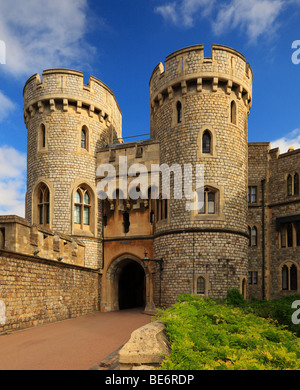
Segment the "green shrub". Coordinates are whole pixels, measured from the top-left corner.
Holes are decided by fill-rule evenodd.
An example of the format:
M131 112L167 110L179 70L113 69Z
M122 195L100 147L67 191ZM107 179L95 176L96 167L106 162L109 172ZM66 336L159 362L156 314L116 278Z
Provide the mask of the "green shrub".
M171 350L170 356L165 358L161 369L180 370L268 370L300 369L300 340L293 334L281 326L275 324L250 312L246 313L243 309L231 305L219 304L211 299L206 299L185 294L179 297L178 302L171 307L161 312L158 318L165 324L167 336L170 342Z
M226 303L230 305L237 306L242 306L245 304L245 300L244 298L238 289L227 290L227 296Z
M295 333L300 338L300 325L293 324L291 318L293 313L296 309L292 309L292 303L296 300L300 300L300 295L291 295L275 300L268 300L270 301L262 300L256 300L252 302L248 302L244 308L246 313L250 312L259 316L265 318L272 320L278 324L286 326L288 330Z

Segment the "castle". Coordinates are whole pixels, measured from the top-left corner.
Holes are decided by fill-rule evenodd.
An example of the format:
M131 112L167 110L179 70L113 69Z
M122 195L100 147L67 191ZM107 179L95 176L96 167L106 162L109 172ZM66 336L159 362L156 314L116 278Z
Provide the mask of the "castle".
M1 280L0 299L6 304L6 322L2 329L13 329L89 313L96 310L109 311L142 306L148 312L173 304L179 294L188 293L224 299L229 289L238 289L247 298L272 299L299 291L300 247L300 196L299 192L300 150L291 149L285 153L270 148L270 143L248 143L248 118L252 102L252 70L242 54L226 46L212 45L211 58L205 58L203 45L196 45L173 52L153 70L150 80L150 139L125 143L122 137L122 113L113 92L103 83L93 76L85 86L82 72L63 69L44 70L41 78L37 73L27 81L24 88L24 118L28 133L26 217L0 216L0 272ZM191 173L192 190L201 206L187 211L185 198L176 197L174 190L178 172L170 174L170 196L165 196L162 184L154 189L150 186L135 199L123 191L120 158L126 158L128 168L136 163L144 167L149 184L152 166L203 165L204 185L201 191L196 185L196 172ZM102 200L96 187L106 177L96 169L109 163L116 172L116 189L113 197ZM129 187L139 175L131 175L127 177Z

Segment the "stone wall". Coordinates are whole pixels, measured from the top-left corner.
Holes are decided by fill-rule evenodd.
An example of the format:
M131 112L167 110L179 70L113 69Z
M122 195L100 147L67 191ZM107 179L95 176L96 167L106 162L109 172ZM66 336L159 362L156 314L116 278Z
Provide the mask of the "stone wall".
M292 148L287 152L280 154L280 149L270 149L270 143L249 143L248 148L248 185L257 187L257 202L248 204L248 226L257 228L257 246L250 246L248 250L249 272L255 271L258 275L257 284L248 285L248 293L249 297L262 298L263 290L262 282L263 272L265 275L265 297L268 299L274 299L286 295L297 293L300 291L300 260L300 246L297 242L297 233L295 227L293 229L293 246L282 248L280 242L280 223L278 223L278 218L284 218L284 223L290 219L297 223L300 221L300 193L293 194L289 196L287 190L287 176L290 174L293 178L296 173L300 174L300 169L299 156L300 150L295 150ZM288 264L289 268L293 263L297 268L297 290L291 289L284 290L282 287L282 268L284 264ZM262 202L262 180L265 179L265 209L263 213ZM265 228L263 231L263 214L264 217ZM265 261L263 266L263 248L264 253ZM265 244L263 247L263 236Z
M0 216L0 249L20 253L27 255L31 255L35 253L39 257L48 259L81 266L85 266L85 246L83 242L75 238L38 226L32 226L23 218L16 216L6 215L8 216Z
M90 314L99 310L100 294L100 275L94 270L78 266L60 263L55 261L18 254L0 249L0 301L4 302L6 320L0 322L0 333L44 324Z

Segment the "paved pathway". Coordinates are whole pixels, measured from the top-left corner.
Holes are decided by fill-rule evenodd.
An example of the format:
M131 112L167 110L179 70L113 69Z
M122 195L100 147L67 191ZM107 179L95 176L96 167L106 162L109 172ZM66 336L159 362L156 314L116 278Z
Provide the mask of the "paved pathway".
M109 355L129 340L132 331L150 322L151 316L144 314L140 309L133 309L116 312L100 313L68 320L15 332L7 335L0 336L0 370L88 370L96 366Z

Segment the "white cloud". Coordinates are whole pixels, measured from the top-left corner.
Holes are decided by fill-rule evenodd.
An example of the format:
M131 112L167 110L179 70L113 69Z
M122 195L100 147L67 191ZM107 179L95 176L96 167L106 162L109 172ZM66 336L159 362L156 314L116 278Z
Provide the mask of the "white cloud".
M278 17L283 8L284 4L284 0L229 0L225 5L213 0L176 0L176 1L157 7L155 11L163 16L166 21L169 21L176 25L180 25L188 28L193 26L196 20L209 17L213 32L217 35L223 34L226 30L239 28L246 33L250 41L253 42L262 35L266 34L271 35L278 28L277 21Z
M24 217L25 213L25 203L26 181L26 155L18 151L12 147L4 146L0 148L0 215L16 215Z
M172 23L186 27L191 27L194 25L195 19L197 15L208 16L214 6L215 0L182 0L180 3L175 1L162 6L156 7L155 11L163 16L166 21L171 21Z
M87 31L88 26L87 15L88 9L87 0L53 0L49 1L23 0L0 0L0 38L6 43L6 64L1 68L5 72L16 75L27 75L48 68L69 65L71 61L79 62L80 58L86 58L87 54L95 50L84 41L84 36Z
M230 3L219 11L215 22L212 24L214 32L219 35L229 28L233 29L239 27L247 33L249 39L253 42L257 40L257 38L266 33L270 34L274 32L278 26L276 21L282 9L284 4L282 0L231 0Z
M4 95L2 91L0 91L0 122L4 120L10 113L15 107L15 105L8 97ZM1 171L1 166L0 169Z
M168 21L169 20L175 24L177 24L178 20L178 14L176 8L176 3L174 2L175 3L170 3L163 6L159 6L155 8L155 12L156 12L162 15L164 19Z
M295 150L300 148L300 129L295 129L283 137L278 139L271 142L271 148L277 148L277 146L280 150L280 153L286 153L291 146L293 146Z

